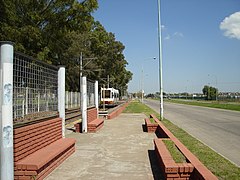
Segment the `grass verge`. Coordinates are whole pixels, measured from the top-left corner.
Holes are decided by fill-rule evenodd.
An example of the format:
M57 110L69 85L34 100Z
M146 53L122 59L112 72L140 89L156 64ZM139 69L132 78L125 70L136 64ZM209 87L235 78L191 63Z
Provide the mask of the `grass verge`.
M235 180L240 179L240 168L233 164L229 161L196 139L166 119L165 118L162 122L188 149L212 172L217 176L220 180L231 179ZM159 119L159 114L147 106L139 102L135 101L129 103L128 107L124 110L124 112L129 113L143 113L148 116L151 114L155 114Z
M186 162L186 158L185 157L178 149L175 145L173 141L169 140L163 140L164 143L172 156L174 161L177 163L184 163Z
M199 101L195 101L191 100L187 101L181 100L177 100L171 99L173 100L167 100L165 101L175 103L182 104L198 106L214 108L223 109L229 110L240 111L240 104L238 103L235 104L223 102L209 101L210 102L206 101L207 102Z

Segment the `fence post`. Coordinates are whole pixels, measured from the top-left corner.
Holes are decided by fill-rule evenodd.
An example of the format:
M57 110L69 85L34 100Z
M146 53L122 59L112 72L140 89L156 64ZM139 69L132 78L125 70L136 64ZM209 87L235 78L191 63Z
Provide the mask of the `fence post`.
M97 110L97 119L98 117L98 110L99 106L98 93L98 81L95 81L95 99L94 97L95 101L95 106Z
M38 112L40 112L40 93L39 91L37 96L38 100Z
M82 77L81 84L81 96L82 104L81 108L82 112L82 132L87 132L87 82L86 77Z
M0 165L1 169L0 173L1 175L0 179L9 180L10 180L14 179L13 150L13 101L12 103L13 95L13 44L10 42L0 42L0 47L1 45L0 52L0 145L1 150L0 155L1 163Z
M25 113L27 116L28 112L28 95L29 91L28 93L28 87L26 87L25 92Z
M59 66L58 75L58 107L59 117L62 118L62 135L64 139L65 137L65 67L63 66Z
M66 107L64 108L68 109L68 99L69 97L68 96L69 92L67 90L65 93L65 103Z

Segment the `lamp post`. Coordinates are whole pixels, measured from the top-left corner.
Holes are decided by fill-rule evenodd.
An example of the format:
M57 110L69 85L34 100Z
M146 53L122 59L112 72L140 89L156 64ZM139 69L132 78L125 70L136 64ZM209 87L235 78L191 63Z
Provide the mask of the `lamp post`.
M144 90L143 86L144 88L143 84L144 76L143 65L142 63L141 77L141 102L143 103ZM157 58L155 57L153 57L148 59L152 59L154 60ZM147 59L146 58L146 60L147 60Z
M162 43L161 28L161 24L160 7L160 0L158 0L158 35L159 51L159 77L160 99L160 115L162 121L163 119L163 90L162 73Z

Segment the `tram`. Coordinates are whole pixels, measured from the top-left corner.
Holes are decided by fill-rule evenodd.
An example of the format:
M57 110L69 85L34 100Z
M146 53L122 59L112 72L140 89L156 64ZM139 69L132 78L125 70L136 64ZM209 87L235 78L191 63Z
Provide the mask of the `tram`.
M119 100L119 90L112 88L101 88L100 103L102 105L104 104L106 106L113 106L117 105L117 104Z

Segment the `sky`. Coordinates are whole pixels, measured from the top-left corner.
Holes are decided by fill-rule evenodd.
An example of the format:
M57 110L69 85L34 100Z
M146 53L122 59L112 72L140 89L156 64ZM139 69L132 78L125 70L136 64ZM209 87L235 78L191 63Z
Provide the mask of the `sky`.
M163 91L167 93L178 93L182 92L197 93L201 93L204 85L216 86L220 92L240 92L240 0L161 0L162 52L163 56L162 60L163 64L162 68L163 76ZM93 15L96 20L100 21L107 31L115 34L116 40L121 42L125 45L124 56L128 63L126 68L133 73L133 77L128 86L128 92L136 92L144 89L145 94L159 92L159 57L158 34L158 15L157 0L99 0L99 7Z

